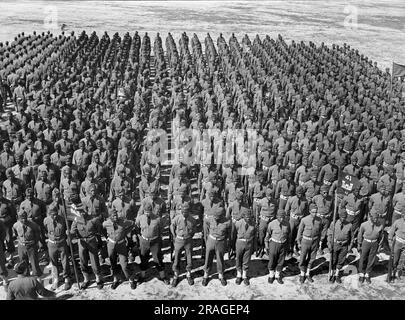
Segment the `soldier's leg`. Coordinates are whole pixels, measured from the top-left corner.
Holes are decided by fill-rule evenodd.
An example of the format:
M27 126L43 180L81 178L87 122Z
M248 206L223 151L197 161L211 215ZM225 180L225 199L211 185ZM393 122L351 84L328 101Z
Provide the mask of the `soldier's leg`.
M206 251L204 269L204 278L208 278L209 272L211 271L213 260L215 253L215 244L214 240L209 237L208 238L206 246Z
M88 251L83 245L84 240L79 240L78 243L78 249L80 264L80 268L83 274L85 281L85 282L90 280L88 278L89 276L88 264L89 258Z
M327 231L331 222L331 219L323 218L325 219L322 219L323 226L322 228L321 235L319 243L319 251L322 252L323 247L326 241L327 235Z
M236 241L236 254L235 261L237 274L237 278L242 278L242 267L243 263L244 247L244 243L241 241Z
M290 235L288 247L288 253L290 253L294 252L295 241L296 239L298 228L297 229L298 224L298 220L294 218L291 217L289 221L290 227Z
M267 230L268 224L268 222L262 219L260 219L259 222L259 240L258 238L259 245L259 249L263 249L265 247L264 242Z
M303 240L301 243L301 252L299 262L299 268L301 272L301 276L304 276L308 266L308 261L311 247L311 243L306 240Z
M96 282L99 277L100 277L101 273L101 269L100 264L98 253L98 244L96 239L92 240L91 239L88 243L88 252L91 264L92 269L96 277Z
M269 257L268 268L271 275L272 276L274 276L274 274L276 263L276 257L277 259L276 253L276 249L275 242L271 241L270 240L269 247Z
M8 278L7 280L8 275L8 271L6 267L6 259L5 250L3 242L0 242L0 275L3 279L3 286L5 287L8 283Z
M62 268L63 270L62 275L65 280L65 281L70 278L71 274L70 269L69 259L69 255L68 248L66 243L63 243L58 245L58 250L60 254L61 264L62 262ZM75 262L73 258L73 253L71 253L72 255L72 263L76 263Z
M362 245L360 258L359 261L359 275L360 277L364 276L365 268L366 270L365 266L367 265L367 261L370 249L371 249L371 243L364 241L363 241Z
M186 255L186 267L187 277L190 277L193 265L192 255L193 245L193 240L191 239L187 239L184 245L184 247Z
M393 250L394 251L393 258L393 270L397 270L398 265L400 260L401 254L403 250L405 247L405 245L396 241Z
M225 264L224 262L225 246L225 242L224 240L222 241L216 241L215 249L217 266L217 270L219 277L219 279L223 278Z
M277 244L278 246L278 256L276 270L275 278L277 279L281 277L280 274L282 272L284 264L285 258L287 244Z
M174 261L172 267L175 277L178 276L178 275L180 271L180 265L179 267L180 257L182 252L183 246L184 248L183 240L178 239L176 238L174 242Z
M153 260L156 266L156 268L159 272L159 277L162 281L166 278L164 265L163 260L163 256L161 248L162 247L162 243L161 239L157 239L150 242L150 252L151 250Z
M110 261L111 270L115 281L117 278L118 280L117 276L119 273L119 269L117 263L117 254L115 248L116 244L111 242L112 241L108 241L107 244L107 249L108 257Z
M337 257L336 272L336 276L338 277L340 276L340 272L342 269L344 265L346 258L346 256L348 251L348 247L346 244L345 246L341 246L339 249L339 252Z
M30 264L29 262L28 253L26 247L24 245L18 244L18 252L19 260L20 262L25 261L27 264L29 266ZM30 268L28 267L27 269L26 274L28 277L30 274L29 270Z
M29 260L31 264L31 266L33 273L32 275L35 276L39 277L43 274L41 269L39 265L39 258L38 251L38 247L35 243L35 245L27 247L27 252Z
M15 251L15 248L13 236L12 225L8 225L10 226L6 226L6 236L5 240L6 244L6 249L7 253L9 253L12 257L12 255Z
M367 264L365 277L369 276L372 270L375 263L377 251L378 249L378 243L376 242L374 243L372 243L370 248L368 262Z
M230 244L231 250L235 251L236 249L236 243L237 233L235 225L235 223L232 219L231 228L231 235Z
M315 261L318 249L320 245L320 243L319 239L312 241L311 247L310 250L310 255L307 270L306 274L309 278L313 262Z
M242 267L242 277L243 279L247 279L248 275L249 267L250 262L253 249L252 245L250 244L246 244L243 254Z
M119 263L121 267L123 273L126 280L132 280L131 272L130 271L128 265L128 250L125 243L119 243L121 244L116 244L115 248L116 254L117 254L119 259Z

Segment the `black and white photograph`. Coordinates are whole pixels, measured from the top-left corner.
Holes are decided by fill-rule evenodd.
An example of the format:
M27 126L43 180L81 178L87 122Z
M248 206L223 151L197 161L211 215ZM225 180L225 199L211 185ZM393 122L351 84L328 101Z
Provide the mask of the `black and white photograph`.
M0 300L130 300L157 301L149 316L174 315L182 319L197 314L245 316L252 312L249 300L404 300L405 288L405 0L308 0L138 1L0 0ZM184 300L201 304L191 310ZM220 299L222 306L203 303ZM178 308L164 304L178 302Z

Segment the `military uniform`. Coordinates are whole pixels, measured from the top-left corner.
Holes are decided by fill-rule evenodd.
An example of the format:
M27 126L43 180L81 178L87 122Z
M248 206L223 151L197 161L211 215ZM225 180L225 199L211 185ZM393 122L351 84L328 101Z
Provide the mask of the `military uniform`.
M404 214L405 210L403 209L402 213L402 217L396 220L391 227L389 232L388 239L393 252L393 266L394 276L398 266L402 252L404 252L405 248L405 223ZM392 245L395 238L395 243L393 247Z
M376 257L379 241L381 240L383 229L383 225L377 220L378 218L377 212L373 209L370 211L370 215L376 220L374 221L369 220L361 224L358 235L358 251L362 251L361 252L359 263L359 278L360 282L364 282L364 277L366 278L367 282L371 282L369 275L374 265Z
M290 226L287 220L285 220L285 213L283 209L279 209L276 219L269 223L265 240L266 246L267 251L268 249L269 261L268 265L269 273L269 283L273 282L275 277L280 284L283 284L280 274L283 268L285 256L288 249L288 241L290 237L290 233L291 231ZM276 273L274 274L275 269Z
M340 219L330 226L328 230L328 245L329 249L332 254L332 265L330 277L330 281L334 282L335 280L339 283L341 283L340 276L340 272L344 264L348 251L348 247L352 241L353 237L352 224L346 220L347 214L346 210L343 207L339 214Z
M305 276L307 276L309 281L311 281L310 272L312 265L315 260L320 241L321 233L323 228L322 219L316 215L314 216L311 212L311 214L301 219L298 231L297 238L297 242L300 244L301 250L299 262L299 267L301 271L300 279L301 283L305 281ZM310 212L317 209L316 205L310 205Z
M226 281L223 277L224 269L224 255L226 248L226 242L229 238L231 229L230 221L225 218L224 211L224 207L217 207L211 216L211 217L206 219L207 234L206 247L206 254L205 258L204 271L203 286L206 286L208 283L208 276L212 266L214 255L216 255L217 265L217 271L219 275L222 285L226 285Z
M66 230L67 230L65 222L61 215L56 215L53 219L49 214L44 220L44 226L48 240L48 251L52 266L52 271L54 280L57 284L59 274L58 267L58 258L60 258L62 265L63 272L62 275L65 281L69 281L70 275L70 267L68 259L68 250L66 238ZM55 207L50 209L50 211L55 210L57 213L57 208Z
M21 221L17 221L13 226L14 233L18 240L18 253L20 261L30 262L34 277L35 276L39 277L43 274L39 266L38 247L38 243L40 239L40 227L33 222L28 220L24 225ZM28 270L27 268L27 276L28 274Z
M96 277L97 284L101 286L100 275L101 277L101 271L99 259L98 254L98 244L96 236L102 234L102 225L99 219L96 219L91 216L86 214L75 218L72 224L71 228L70 233L78 238L78 249L80 261L80 267L84 277L84 288L88 283L89 268L88 266L89 258L91 263L91 267Z
M254 243L256 236L256 227L254 224L253 216L248 208L242 207L241 214L241 219L235 222L236 240L235 248L236 252L236 264L237 276L236 283L240 284L243 278L245 285L249 285L248 274L249 269L249 265L254 247Z
M110 260L111 267L114 277L113 289L115 289L118 284L118 275L120 271L117 262L117 258L119 259L119 263L126 279L133 283L133 278L128 267L128 252L126 244L126 238L128 234L132 231L135 225L135 222L119 218L115 221L110 218L103 222L102 226L106 231L107 237L107 246L108 256Z

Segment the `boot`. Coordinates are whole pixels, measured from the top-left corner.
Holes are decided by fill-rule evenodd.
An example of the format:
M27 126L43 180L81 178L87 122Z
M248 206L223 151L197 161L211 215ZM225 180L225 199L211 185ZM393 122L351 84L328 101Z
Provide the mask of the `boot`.
M178 284L179 282L179 278L176 276L175 276L172 281L171 286L171 287L175 288Z
M64 290L66 291L70 289L71 287L72 286L69 278L66 278L65 281L64 286Z
M120 280L116 277L114 277L113 284L112 282L111 289L115 290L119 285L120 284Z
M305 281L305 275L300 275L299 277L299 281L302 285Z
M104 285L103 279L102 281L99 275L96 275L96 281L97 287L100 291L103 287Z
M130 284L130 288L133 290L135 290L137 286L137 282L133 279L131 279L129 280Z
M160 280L161 280L167 285L171 284L170 283L169 279L166 277L165 272L164 270L159 272L159 276Z
M222 286L226 286L227 285L227 281L222 277L221 279L220 277L220 281Z
M336 270L335 278L336 282L340 284L342 283L341 278L341 274L339 269Z
M308 267L306 274L306 278L309 282L313 283L314 281L310 273L310 267Z
M204 277L202 281L202 286L207 286L209 281L208 278L209 277Z
M250 282L248 278L244 278L243 283L245 284L243 285L249 286L250 284Z
M191 286L194 285L194 281L192 277L191 276L187 276L187 280L189 285Z
M280 272L278 271L276 271L275 277L278 283L280 284L284 284L283 280L281 278Z
M268 279L268 283L271 284L274 282L275 278L274 275L273 277L269 277Z
M371 284L371 280L368 274L366 274L365 277L366 282L369 284Z
M146 271L141 271L138 279L138 283L146 282L145 281L146 275Z
M58 288L59 280L58 274L57 267L53 266L51 267L52 281L52 285L51 290L56 290Z
M83 273L84 280L82 284L81 285L81 289L85 290L90 284L90 282L89 277L87 273Z
M241 277L237 277L235 282L238 286L239 285L242 283L242 278Z

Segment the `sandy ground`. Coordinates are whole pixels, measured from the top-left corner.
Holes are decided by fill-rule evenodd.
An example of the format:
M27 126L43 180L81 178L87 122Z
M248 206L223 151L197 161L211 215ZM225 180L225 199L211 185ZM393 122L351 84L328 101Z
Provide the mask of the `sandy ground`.
M372 284L359 284L354 265L345 269L342 284L330 284L327 279L328 261L329 253L317 259L315 267L314 283L308 283L300 284L298 280L298 271L296 266L292 266L290 261L286 262L284 285L276 283L268 284L267 280L268 276L266 268L267 262L266 255L263 260L253 258L250 272L252 277L250 286L240 285L235 285L235 274L234 263L228 261L225 276L228 280L228 285L224 288L220 283L215 273L206 288L201 285L202 273L199 268L195 270L195 285L190 287L184 277L176 288L165 285L157 278L157 270L151 269L147 274L147 282L138 285L137 290L131 290L127 281L123 283L115 290L111 290L110 285L112 280L106 277L106 283L103 289L97 289L94 282L89 288L83 291L79 291L76 284L68 291L63 291L61 286L57 291L57 299L84 300L157 300L161 299L168 300L205 300L209 299L224 300L324 300L395 300L404 299L405 295L404 279L391 285L385 282L386 274L380 272L386 268L387 256L383 254L380 262L375 266L376 273L372 280ZM0 300L5 299L5 291L0 288ZM108 274L108 266L103 266L103 271ZM134 270L139 272L139 267L132 264ZM164 261L168 262L169 258L167 254ZM348 260L352 260L355 258L353 254ZM135 263L140 260L138 256Z

